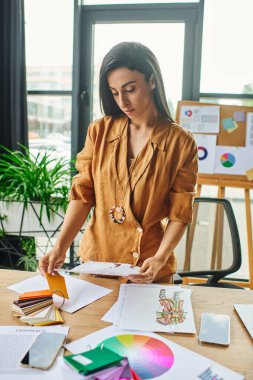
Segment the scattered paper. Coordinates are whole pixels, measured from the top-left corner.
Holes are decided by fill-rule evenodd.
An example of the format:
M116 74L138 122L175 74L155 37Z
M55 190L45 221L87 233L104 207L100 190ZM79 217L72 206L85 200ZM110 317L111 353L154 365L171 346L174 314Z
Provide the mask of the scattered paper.
M143 331L149 331L173 333L175 332L188 333L196 333L191 300L191 291L183 288L156 284L147 284L143 285L135 284L121 284L118 300L119 306L119 320L114 322L122 329L129 329Z
M253 304L235 304L234 307L245 326L251 336L252 339L253 337Z
M219 133L220 106L195 106L187 105L181 107L180 112L180 124L184 127L192 132L199 133Z
M140 267L129 264L124 263L102 262L88 261L70 270L66 270L66 272L80 273L91 274L101 275L116 276L121 276L126 277L133 274L138 274L139 272Z
M198 169L199 173L210 173L210 174L214 173L214 172L215 150L217 137L216 135L212 135L194 134L194 136L198 149L198 156L199 160L198 165Z
M118 320L119 310L119 306L118 302L115 302L113 305L106 313L101 319L102 320L106 322L113 323Z
M183 347L154 333L146 332L139 332L132 330L127 331L118 329L116 326L110 326L73 342L65 345L68 350L74 354L78 354L86 349L94 348L103 342L107 348L116 349L119 353L128 357L130 365L141 378L160 380L189 379L207 379L207 377L200 377L198 376L208 371L210 372L209 367L217 375L216 379L231 380L244 380L243 376L205 357ZM112 345L110 346L110 340Z
M64 326L37 327L17 326L0 326L0 380L25 379L23 380L32 379L54 379L54 369L53 367L46 371L38 370L40 369L24 368L20 367L20 361L35 340L38 335L43 331L58 333L64 333L67 337L68 333L69 327Z
M112 292L112 290L101 286L96 285L86 281L74 278L69 275L65 276L66 286L68 290L69 299L65 301L61 309L67 312L72 313L81 308ZM23 281L7 287L9 289L21 293L27 291L44 289L48 287L47 282L45 278L41 276L36 276ZM59 307L62 303L62 297L53 294L54 303Z

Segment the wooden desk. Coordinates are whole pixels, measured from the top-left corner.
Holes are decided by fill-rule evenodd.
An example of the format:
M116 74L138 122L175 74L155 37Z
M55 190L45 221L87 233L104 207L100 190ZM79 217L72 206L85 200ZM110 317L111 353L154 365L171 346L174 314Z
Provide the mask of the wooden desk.
M253 291L248 290L222 289L199 287L187 287L193 289L192 302L197 332L199 331L201 312L225 313L231 317L231 344L227 347L223 347L207 345L201 345L198 341L198 335L179 334L175 335L161 334L165 337L182 346L207 357L227 367L244 375L247 380L253 379L253 342L233 308L233 303L253 303ZM85 307L73 314L62 312L66 325L70 326L69 341L73 341L97 330L105 327L111 325L100 320L101 318L117 299L120 282L116 280L97 278L90 276L82 276L82 278L99 285L111 288L113 292L97 301ZM17 294L5 287L35 275L34 273L1 269L0 272L0 296L1 302L0 325L20 325L19 319L12 316L11 307L13 300L17 299Z

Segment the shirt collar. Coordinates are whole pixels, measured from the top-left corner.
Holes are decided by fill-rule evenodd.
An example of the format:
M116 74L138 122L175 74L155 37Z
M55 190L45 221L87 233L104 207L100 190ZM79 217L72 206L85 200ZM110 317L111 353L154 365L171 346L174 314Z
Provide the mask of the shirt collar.
M167 137L170 131L170 122L166 119L160 119L162 120L158 120L151 135L151 139L150 137L151 142L157 146L157 148L161 150L162 151L166 151L166 145Z
M123 115L116 118L113 118L113 128L111 128L106 139L107 142L111 142L122 137L123 133L125 135L127 132L127 128L126 128L128 121L128 120L127 116Z
M160 150L165 151L166 149L166 141L170 130L170 126L168 125L169 121L166 119L161 119L163 120L158 120L158 121L155 126L150 138L151 143L155 144ZM127 131L128 117L124 115L123 115L114 119L113 127L110 131L106 139L107 142L111 142L122 137L126 135Z

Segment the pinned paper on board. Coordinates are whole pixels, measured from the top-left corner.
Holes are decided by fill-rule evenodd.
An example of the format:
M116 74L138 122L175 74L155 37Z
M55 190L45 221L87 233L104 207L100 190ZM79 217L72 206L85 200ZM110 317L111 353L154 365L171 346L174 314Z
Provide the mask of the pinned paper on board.
M229 133L231 133L238 129L239 127L239 126L236 121L232 118L225 118L227 119L222 119L222 125L225 130Z
M222 119L222 125L225 130L230 133L234 132L234 131L240 127L238 125L233 118L224 118L226 119Z
M193 134L197 145L198 151L198 157L199 161L198 164L199 168L198 169L199 173L207 173L211 174L214 173L215 150L217 138L217 136L215 135Z
M237 122L244 122L245 120L245 112L241 111L235 111L234 114L234 120Z
M246 147L253 147L253 113L247 113L246 131Z
M253 160L253 148L247 148L223 146L216 146L215 159L215 167L214 172L218 174L244 175L247 170L251 169Z
M199 133L219 133L219 129L220 107L218 106L192 106L189 105L180 107L180 124L184 127L192 132Z

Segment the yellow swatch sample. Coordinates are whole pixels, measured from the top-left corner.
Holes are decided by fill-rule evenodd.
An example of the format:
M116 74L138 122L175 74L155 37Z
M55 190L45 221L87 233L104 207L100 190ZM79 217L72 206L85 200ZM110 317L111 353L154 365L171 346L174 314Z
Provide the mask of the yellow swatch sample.
M253 168L249 169L245 172L245 173L248 179L248 180L252 181L253 179Z
M69 297L66 286L65 279L64 277L59 274L52 275L48 273L46 273L46 279L47 279L50 290L55 294L56 294L67 299L69 299Z

